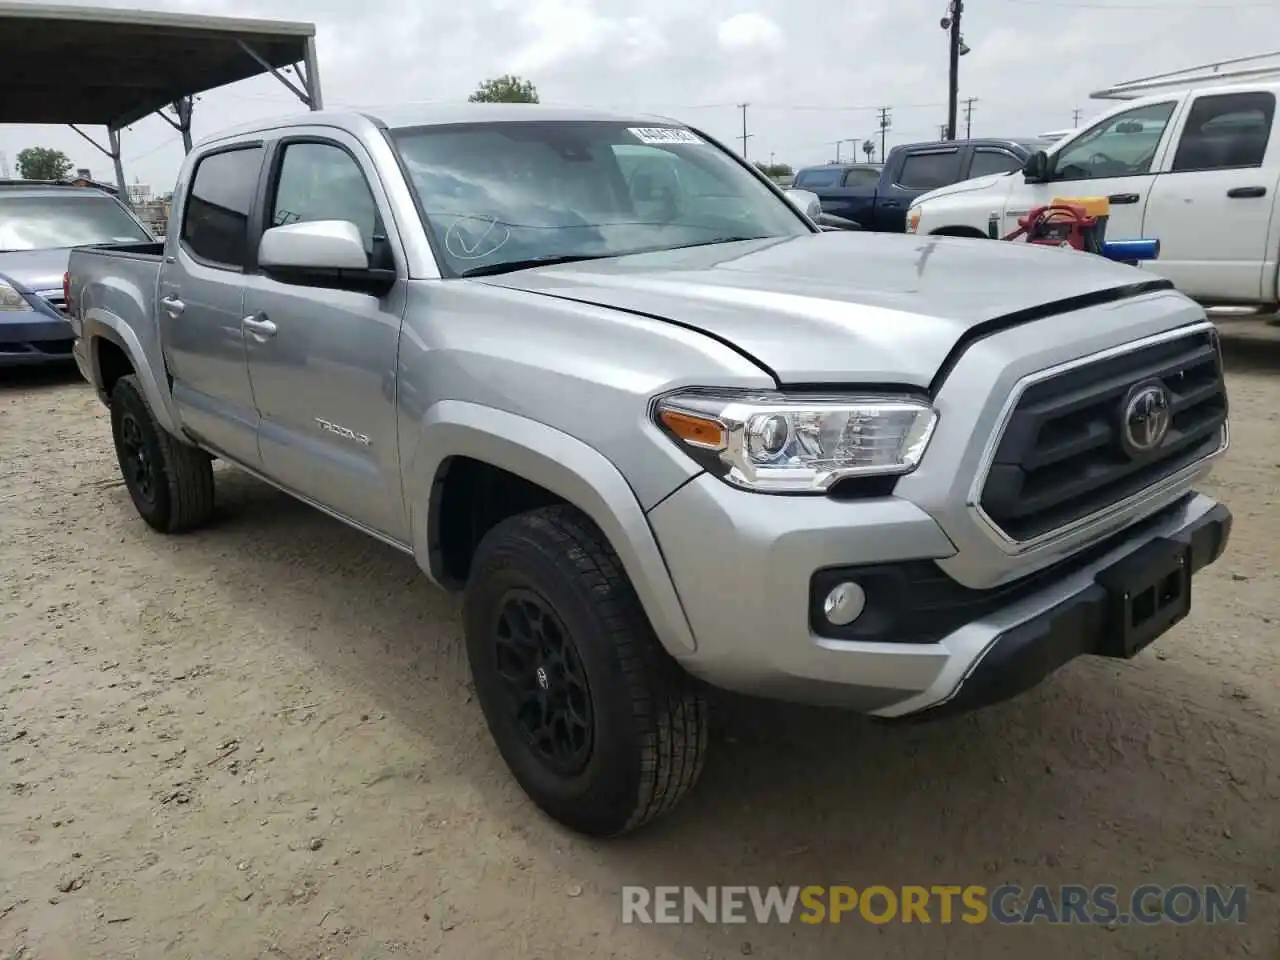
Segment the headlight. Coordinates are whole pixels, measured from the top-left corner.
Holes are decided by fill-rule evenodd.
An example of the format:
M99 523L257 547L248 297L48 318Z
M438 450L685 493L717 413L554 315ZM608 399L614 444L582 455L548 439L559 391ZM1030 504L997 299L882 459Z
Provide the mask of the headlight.
M0 280L0 312L32 312L33 308L29 302L10 285Z
M765 492L823 492L837 481L848 477L907 474L920 462L937 422L937 413L928 403L910 398L885 396L811 397L772 393L740 394L691 391L660 398L655 405L655 417L660 426L692 456L735 486Z
M908 210L906 221L906 232L914 234L918 231L919 224L921 217L921 207L915 206Z

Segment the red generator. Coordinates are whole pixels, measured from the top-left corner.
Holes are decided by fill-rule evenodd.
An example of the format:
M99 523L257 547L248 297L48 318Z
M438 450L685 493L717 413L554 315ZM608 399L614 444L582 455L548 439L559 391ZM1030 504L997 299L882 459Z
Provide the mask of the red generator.
M1082 197L1078 198L1054 198L1050 204L1032 209L1018 221L1018 229L1001 239L1013 242L1025 236L1025 242L1041 245L1070 248L1100 255L1104 254L1106 226L1109 218L1109 200L1105 197Z

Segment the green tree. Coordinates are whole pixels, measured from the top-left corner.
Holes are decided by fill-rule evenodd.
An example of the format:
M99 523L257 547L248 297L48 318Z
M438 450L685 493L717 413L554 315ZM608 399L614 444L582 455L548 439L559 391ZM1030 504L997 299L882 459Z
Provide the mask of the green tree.
M65 178L71 171L73 167L72 161L61 151L43 147L33 147L24 149L17 154L17 165L21 178L31 180L57 180Z
M499 77L488 79L481 83L475 92L468 97L469 102L482 103L539 103L539 98L536 88L531 82L513 75L504 75Z
M790 164L782 163L767 163L760 161L756 161L754 165L766 176L772 178L788 177L793 175L793 169Z
M875 144L872 140L866 138L861 145L862 151L866 157L867 162L871 162L873 158L876 149Z

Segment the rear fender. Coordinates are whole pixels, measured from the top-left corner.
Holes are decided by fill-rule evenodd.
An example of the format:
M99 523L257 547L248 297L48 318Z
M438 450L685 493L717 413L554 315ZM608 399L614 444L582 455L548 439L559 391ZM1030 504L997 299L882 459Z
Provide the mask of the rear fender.
M99 362L100 342L106 340L119 347L127 356L150 408L160 426L177 438L183 438L179 417L162 366L158 375L135 331L118 317L102 309L88 308L83 312L81 336L89 346L95 386L104 402L108 399L105 395Z
M693 634L650 525L631 487L613 463L594 449L556 428L487 406L447 399L432 406L423 417L411 465L407 495L410 507L414 553L419 564L433 581L440 582L431 564L431 502L435 479L448 457L465 456L497 467L537 484L580 509L601 529L617 554L661 642L674 656L695 650Z

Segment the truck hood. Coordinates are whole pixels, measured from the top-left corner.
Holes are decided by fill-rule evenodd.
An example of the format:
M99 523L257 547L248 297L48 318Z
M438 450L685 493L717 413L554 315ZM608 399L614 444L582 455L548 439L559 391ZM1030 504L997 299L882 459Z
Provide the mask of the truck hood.
M1006 173L997 173L951 184L931 191L916 198L912 205L917 206L933 200L965 193L996 189L1002 185L1008 185L1010 176L1017 176L1016 172L1012 174Z
M702 246L516 271L477 282L652 316L703 332L748 354L782 384L864 382L927 387L956 343L974 326L1058 302L1057 312L1069 311L1071 299L1123 288L1148 280L1132 268L1089 254L1028 245L964 238L833 232L813 235Z
M68 268L70 248L55 248L26 251L0 252L0 277L24 294L42 291L61 291L64 274Z

